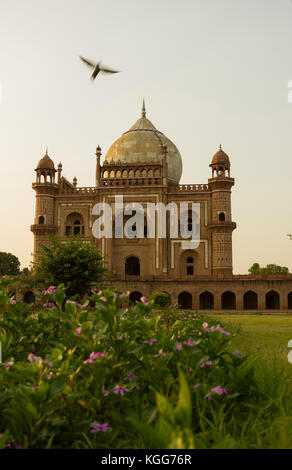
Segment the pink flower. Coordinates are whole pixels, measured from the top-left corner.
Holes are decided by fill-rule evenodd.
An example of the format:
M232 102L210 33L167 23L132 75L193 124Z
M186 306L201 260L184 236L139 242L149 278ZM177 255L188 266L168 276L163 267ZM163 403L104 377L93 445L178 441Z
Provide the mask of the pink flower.
M108 390L103 390L103 392L102 392L104 396L108 396L111 392Z
M92 433L103 432L107 432L108 430L108 423L100 424L95 421L91 423L90 422L90 427L92 428L90 432Z
M218 331L227 336L230 336L230 332L226 331L225 331L220 327L218 327Z
M42 358L40 357L35 356L33 353L29 353L27 358L29 362L32 362L30 363L40 361L42 362Z
M38 314L36 313L32 314L29 316L33 318L38 318Z
M10 303L13 305L14 305L18 302L14 299L10 299Z
M144 296L143 295L140 299L141 302L146 306L150 305L149 304L147 301L146 297Z
M182 343L178 343L176 347L177 350L181 351L183 347L183 344Z
M144 343L148 343L151 347L155 341L156 343L157 341L157 339L155 338L151 338L153 339L145 340Z
M107 353L103 353L99 352L98 353L92 352L87 360L83 361L84 364L89 363L91 363L95 360L100 357L106 357L107 355Z
M6 371L9 371L10 370L10 366L14 364L14 362L10 361L2 364L6 367Z
M101 296L100 299L101 300L105 302L107 302L107 298L103 296Z
M132 381L138 378L135 374L128 374L124 379L125 382Z
M78 327L74 332L75 335L80 335L82 331L82 327Z
M166 353L162 351L164 350L160 349L158 353L153 355L153 357L166 356Z
M186 340L188 341L184 341L184 345L185 344L189 346L194 346L196 343L196 341L192 341L191 339Z
M228 389L221 386L217 386L213 388L212 388L210 392L207 393L205 397L209 399L212 399L212 393L215 393L219 395L228 394L229 392L229 390Z
M204 329L208 327L208 323L206 322L205 321L202 325L202 326Z
M199 383L195 384L193 387L194 389L198 388L201 384Z
M208 365L212 365L212 361L207 361L203 362L200 366L202 368Z
M55 294L56 294L56 287L54 286L49 286L48 289L44 290L43 293L44 295Z
M33 391L37 390L41 387L37 386L32 386L31 389Z
M116 394L121 394L119 395L124 396L124 391L128 392L130 391L126 388L118 385L116 385L113 390L113 393Z

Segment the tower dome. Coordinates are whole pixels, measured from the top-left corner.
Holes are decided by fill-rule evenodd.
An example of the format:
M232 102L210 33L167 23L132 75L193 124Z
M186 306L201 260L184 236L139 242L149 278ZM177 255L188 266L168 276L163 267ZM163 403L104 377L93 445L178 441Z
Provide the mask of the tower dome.
M178 184L180 180L182 172L182 161L180 153L174 143L155 127L146 116L145 104L143 99L142 115L130 129L122 134L122 136L113 143L106 154L105 161L108 163L137 164L150 163L162 163L162 146L167 145L168 181L173 184Z
M230 163L228 155L223 151L221 145L220 146L219 150L215 153L212 159L212 165L223 164L228 164Z
M42 159L38 162L37 169L46 170L55 170L54 162L52 160L48 155L48 150L46 150L46 153Z

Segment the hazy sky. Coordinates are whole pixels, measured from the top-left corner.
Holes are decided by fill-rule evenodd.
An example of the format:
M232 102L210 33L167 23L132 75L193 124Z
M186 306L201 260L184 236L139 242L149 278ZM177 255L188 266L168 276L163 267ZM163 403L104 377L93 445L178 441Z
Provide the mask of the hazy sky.
M183 172L181 183L206 183L211 174L209 164L220 143L231 159L231 173L235 180L232 196L232 212L238 228L233 232L233 255L234 273L245 273L253 262L287 265L292 272L292 243L285 234L292 232L291 186L292 164L292 105L288 101L288 83L292 78L292 0L0 0L0 152L1 164L0 203L0 251L8 251L18 256L24 267L29 265L33 248L33 235L29 230L34 218L34 192L30 186L35 177L34 170L47 145L52 159L63 164L63 174L71 180L76 175L80 186L94 186L95 148L99 144L104 155L112 143L139 118L143 96L146 102L147 118L177 145L183 160ZM99 76L93 84L89 79L90 71L79 59L79 54L122 71L120 74Z

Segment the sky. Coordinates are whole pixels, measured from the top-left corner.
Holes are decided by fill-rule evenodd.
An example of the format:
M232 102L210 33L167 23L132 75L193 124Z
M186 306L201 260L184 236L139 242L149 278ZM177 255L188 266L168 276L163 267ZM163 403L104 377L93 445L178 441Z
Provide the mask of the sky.
M231 175L236 179L232 193L232 215L237 227L233 234L233 272L245 274L255 261L263 265L274 263L292 268L292 243L286 235L292 232L291 185L292 167L292 90L292 36L292 1L288 0L27 0L0 0L0 251L11 252L20 259L22 267L29 266L33 249L33 235L29 228L34 219L35 195L31 185L35 178L34 170L47 149L56 166L61 160L64 174L70 181L77 176L79 186L94 186L96 146L101 145L103 159L111 144L140 117L143 97L146 104L147 116L156 127L176 144L184 161L181 183L206 183L211 176L210 162L220 144L231 160ZM90 71L79 59L79 54L122 72L118 74L98 76L94 83L89 80Z

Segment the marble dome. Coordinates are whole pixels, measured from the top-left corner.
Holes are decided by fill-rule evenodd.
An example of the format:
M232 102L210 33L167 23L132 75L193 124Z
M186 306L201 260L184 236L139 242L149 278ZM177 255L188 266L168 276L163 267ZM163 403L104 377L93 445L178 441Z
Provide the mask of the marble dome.
M128 163L129 165L133 164L154 163L162 163L162 146L167 145L168 181L172 184L178 184L180 180L182 172L182 161L180 153L174 143L155 127L146 116L145 104L143 100L142 115L130 129L122 134L123 135L112 144L107 153L105 159L107 163L122 164Z

